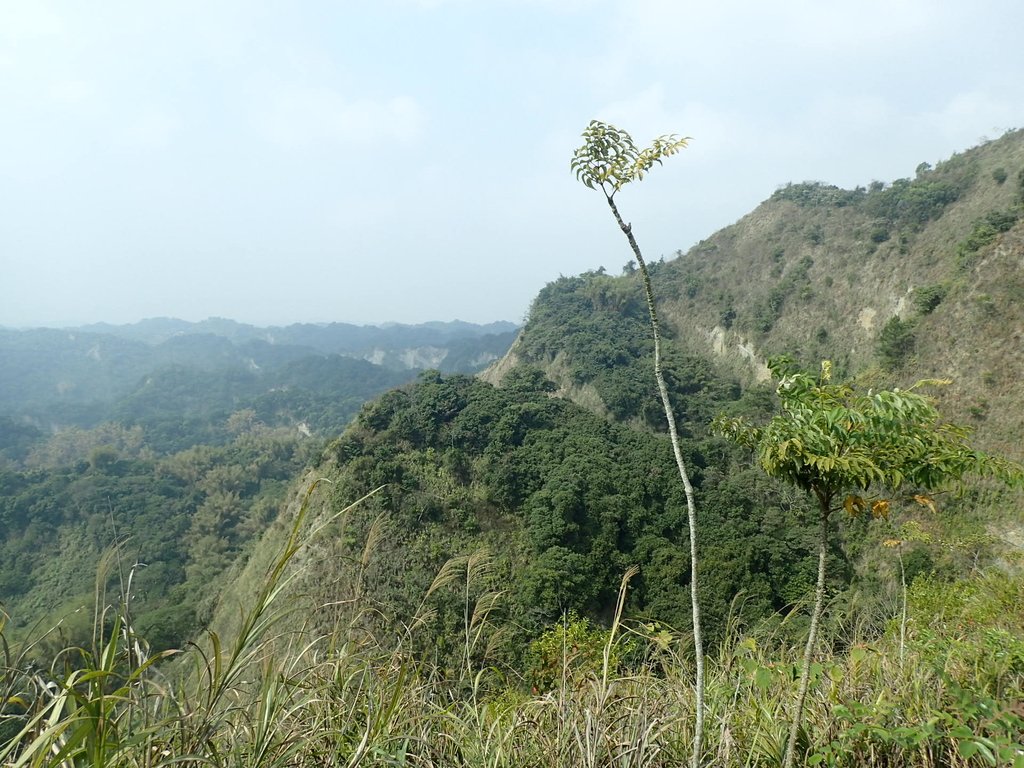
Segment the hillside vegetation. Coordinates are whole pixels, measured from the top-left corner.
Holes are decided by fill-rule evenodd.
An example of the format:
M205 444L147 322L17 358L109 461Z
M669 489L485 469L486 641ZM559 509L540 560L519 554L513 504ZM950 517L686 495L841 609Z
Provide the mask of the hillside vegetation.
M0 600L12 619L7 630L19 636L33 626L57 627L46 646L82 643L92 631L92 618L84 608L94 602L93 574L110 546L121 547L121 576L134 565L135 623L157 649L180 645L209 621L220 581L276 515L290 483L351 420L366 400L415 376L415 368L392 368L338 352L396 358L427 346L457 370L472 371L504 351L511 340L503 324L440 323L380 329L338 325L261 329L221 320L195 324L165 319L84 329L0 330ZM116 588L118 576L111 572L102 587Z
M353 424L320 451L291 489L291 503L262 519L262 533L203 608L210 628L179 666L149 662L140 621L132 622L129 596L82 631L92 635L48 670L60 694L45 693L46 676L24 669L24 659L53 657L49 638L13 648L6 663L8 758L34 759L48 749L98 764L669 766L687 760L694 714L685 509L650 371L652 350L639 280L628 264L620 277L598 271L557 280L541 290L509 355L477 379L431 371L363 406ZM951 377L939 404L946 415L976 426L976 442L990 451L1021 460L1022 418L1014 385L1021 377L1020 267L1024 251L1024 132L1014 132L901 181L849 191L812 182L783 187L748 216L671 261L649 265L664 317L665 371L698 499L702 607L710 643L703 765L780 766L815 582L815 519L811 499L765 476L748 453L710 434L709 422L720 414L762 424L778 405L765 365L768 356L785 352L811 371L830 358L836 378L854 378L863 389L906 386L924 376ZM893 497L878 514L846 518L827 541L827 607L798 752L809 766L1024 766L1024 577L1021 570L1022 503L1018 491L976 483L959 495ZM82 472L97 482L103 460Z
M914 178L847 191L819 183L794 184L781 188L751 213L666 264L659 279L667 314L685 348L712 354L750 380L765 373L758 365L771 355L790 354L813 370L818 359L831 358L843 374L857 374L879 365L891 380L906 384L916 378L935 376L954 380L943 405L951 417L975 423L983 443L1002 452L1020 456L1020 436L1024 431L1017 386L1024 369L1020 334L1024 324L1024 279L1020 270L1024 238L1021 204L1024 196L1024 131L1016 131L931 167L923 162Z

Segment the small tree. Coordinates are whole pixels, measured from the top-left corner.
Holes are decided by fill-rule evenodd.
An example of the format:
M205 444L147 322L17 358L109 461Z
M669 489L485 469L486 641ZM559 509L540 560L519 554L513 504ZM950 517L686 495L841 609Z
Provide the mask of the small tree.
M694 738L691 762L692 768L698 768L701 754L704 718L704 656L698 596L698 567L696 513L694 494L681 451L675 419L662 369L661 336L654 295L647 264L632 232L631 225L624 222L614 200L615 195L628 183L639 180L657 164L661 164L664 158L675 154L687 145L688 139L671 134L656 138L648 148L638 149L629 133L594 119L583 133L584 143L574 153L571 168L578 179L588 188L602 191L618 225L632 249L644 286L654 342L654 373L666 418L673 452L686 497L691 560L691 604L696 673L695 689L696 709Z
M969 445L967 428L941 423L933 400L915 390L948 382L922 380L908 390L858 391L852 385L831 383L831 363L823 362L819 378L791 370L787 360L774 360L769 367L779 382L780 410L767 425L758 428L740 419L718 418L713 428L738 443L753 448L764 471L810 493L818 504L819 527L817 584L800 680L785 753L784 768L792 767L824 602L827 546L833 512L842 507L852 515L869 512L876 517L888 517L891 493L936 490L958 485L967 476L995 476L1012 483L1021 479L1020 468L1010 462L982 454Z

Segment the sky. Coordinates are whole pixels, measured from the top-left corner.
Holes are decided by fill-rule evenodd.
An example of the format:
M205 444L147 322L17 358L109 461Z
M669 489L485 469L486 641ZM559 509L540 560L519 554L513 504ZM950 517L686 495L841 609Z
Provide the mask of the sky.
M574 180L568 164L584 127L595 117L629 131L641 145L667 132L690 136L690 147L616 198L648 259L669 258L745 215L785 182L815 180L847 187L911 176L919 162L935 162L1024 124L1024 5L1017 0L513 0L389 0L278 2L267 0L182 0L159 2L0 0L0 326L17 327L218 316L261 325L315 322L522 321L536 292L555 278L602 267L615 274L632 257L603 200Z

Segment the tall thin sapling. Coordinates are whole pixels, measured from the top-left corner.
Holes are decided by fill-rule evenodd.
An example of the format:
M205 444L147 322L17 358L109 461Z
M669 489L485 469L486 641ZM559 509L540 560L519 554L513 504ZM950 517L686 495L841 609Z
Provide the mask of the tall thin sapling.
M688 145L689 139L672 134L657 138L645 149L638 149L629 133L608 124L593 119L582 135L585 142L574 153L570 166L578 179L590 189L598 189L603 193L619 227L628 240L640 272L645 292L654 342L654 373L666 417L673 452L686 497L691 560L691 604L696 673L695 689L696 699L696 715L691 767L698 768L701 754L704 720L704 686L705 668L698 593L698 563L696 509L693 490L681 451L675 419L662 369L661 334L649 270L629 224L622 219L614 199L616 194L628 183L639 180L657 164L662 164L664 158L675 154Z

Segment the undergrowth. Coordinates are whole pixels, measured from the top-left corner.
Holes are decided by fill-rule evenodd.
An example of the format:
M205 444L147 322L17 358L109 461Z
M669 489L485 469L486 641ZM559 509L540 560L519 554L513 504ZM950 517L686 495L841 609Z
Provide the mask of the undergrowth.
M314 636L304 629L297 601L287 591L297 553L314 533L306 533L311 487L290 536L232 638L209 635L184 649L152 655L133 629L128 604L106 608L98 593L93 648L65 648L45 666L29 664L34 643L11 648L0 629L0 766L469 766L505 767L605 766L654 768L686 763L692 739L694 674L688 635L655 623L630 623L621 614L633 569L623 577L616 617L608 630L569 615L530 648L538 667L532 673L467 659L461 670L443 672L397 645L388 646L361 630L360 614L373 606L351 604L330 633ZM855 622L836 621L826 650L815 664L801 748L806 766L1024 766L1024 577L995 570L957 583L921 576L911 587L902 655L898 616L871 631ZM709 766L780 766L789 708L796 691L801 647L781 644L774 633L736 630L707 661L707 734L701 764ZM467 643L478 619L467 610Z

